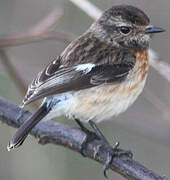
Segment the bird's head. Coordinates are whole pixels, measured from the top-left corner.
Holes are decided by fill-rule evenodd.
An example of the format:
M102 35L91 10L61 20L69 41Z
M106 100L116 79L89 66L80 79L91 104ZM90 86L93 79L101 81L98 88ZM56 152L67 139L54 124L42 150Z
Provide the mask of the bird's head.
M150 40L151 34L165 31L164 29L150 25L150 21L147 15L141 10L135 7L128 5L121 5L119 6L114 6L111 8L105 11L99 19L90 27L90 31L92 31L94 35L102 41L116 48L123 48L128 49L143 50L148 49Z

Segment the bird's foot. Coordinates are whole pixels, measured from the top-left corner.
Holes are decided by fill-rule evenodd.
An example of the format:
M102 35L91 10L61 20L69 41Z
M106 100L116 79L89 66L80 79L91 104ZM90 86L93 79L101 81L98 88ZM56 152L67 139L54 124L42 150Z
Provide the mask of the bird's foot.
M127 156L131 158L133 157L133 155L131 151L127 151L125 150L119 149L119 142L116 142L114 146L113 147L109 144L105 142L107 146L109 146L111 149L111 151L108 151L106 161L104 165L104 177L107 178L108 178L107 173L107 171L112 163L114 158L117 157L123 156Z
M131 159L133 156L133 155L131 151L127 151L125 150L119 149L119 142L116 142L114 146L112 147L103 134L94 122L90 120L89 123L92 128L93 128L94 132L89 130L82 124L80 120L76 119L75 120L80 127L82 131L86 133L86 137L81 145L81 148L80 153L85 157L86 157L86 153L85 155L84 151L87 147L88 143L94 140L95 139L99 139L103 141L103 142L109 150L108 151L106 161L104 165L104 174L105 178L108 178L107 173L107 171L112 163L112 162L115 157L126 156L130 157Z
M85 131L83 130L85 132L86 136L81 145L81 149L80 152L82 155L82 156L86 157L85 151L87 148L88 143L91 142L96 139L98 139L100 138L96 135L97 134L87 129Z
M86 157L85 150L87 147L88 143L94 140L95 139L99 139L99 138L96 133L93 132L87 129L80 120L76 119L75 120L80 127L82 131L86 134L86 136L82 143L80 148L80 152L83 157Z
M102 140L106 146L110 147L111 151L108 151L108 152L105 164L104 165L104 174L105 178L108 178L107 174L107 170L108 170L114 158L115 157L119 157L124 155L129 157L132 158L133 156L132 152L130 151L128 151L122 150L118 148L119 146L119 142L116 142L114 146L112 147L103 134L94 122L90 120L89 123L90 125L93 129L98 137L98 138Z

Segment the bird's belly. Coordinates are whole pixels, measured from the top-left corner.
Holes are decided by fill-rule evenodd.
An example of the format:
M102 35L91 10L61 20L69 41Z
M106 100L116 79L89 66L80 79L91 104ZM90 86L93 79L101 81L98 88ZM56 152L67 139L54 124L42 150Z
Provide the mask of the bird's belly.
M123 82L119 82L116 84L102 84L102 85L86 89L73 92L69 92L53 96L54 97L45 98L46 103L54 106L45 119L49 119L63 115L65 115L71 118L77 118L84 122L88 122L91 119L99 122L106 119L110 119L112 116L116 116L122 112L124 112L129 106L133 104L133 103L143 90L147 76L148 66L148 55L147 51L143 52L144 51L139 51L136 55L136 62L135 66L129 73L127 77Z
M137 82L139 83L134 83L134 81L130 81L122 83L118 85L103 85L96 87L91 88L86 90L82 90L74 94L74 101L66 113L69 117L75 117L79 119L84 122L89 122L87 121L91 119L97 122L99 122L103 120L109 119L114 116L116 116L122 112L124 112L136 99L142 91L145 83L146 78L144 78L143 81Z

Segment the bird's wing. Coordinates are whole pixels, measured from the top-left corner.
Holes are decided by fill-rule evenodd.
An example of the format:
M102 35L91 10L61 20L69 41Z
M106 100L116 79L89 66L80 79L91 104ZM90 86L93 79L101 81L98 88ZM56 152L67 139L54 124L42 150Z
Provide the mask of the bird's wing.
M70 91L76 91L92 87L97 86L103 83L115 83L120 82L126 78L129 72L132 68L132 64L107 64L97 65L90 63L83 64L77 65L70 67L64 67L60 65L58 61L53 61L52 63L47 66L44 70L45 71L40 72L37 77L30 85L28 89L27 93L23 101L23 105L28 104L38 99L53 95Z

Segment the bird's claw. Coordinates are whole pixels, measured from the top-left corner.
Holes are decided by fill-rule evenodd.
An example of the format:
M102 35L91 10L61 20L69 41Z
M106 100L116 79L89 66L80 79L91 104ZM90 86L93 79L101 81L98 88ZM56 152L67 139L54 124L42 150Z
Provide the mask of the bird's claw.
M112 150L108 152L106 161L104 165L104 170L103 174L104 172L104 177L108 179L107 172L107 171L109 168L114 158L115 157L119 157L125 155L123 156L128 156L130 159L131 157L132 159L133 155L131 151L127 151L118 149L120 143L118 142L116 142L114 146L113 145Z
M80 149L80 153L85 157L86 157L86 153L85 155L84 150L86 149L88 142L95 140L93 139L98 139L102 140L104 144L108 147L110 147L110 151L108 151L106 161L104 165L104 174L105 178L108 178L107 174L107 170L108 170L112 162L114 157L119 157L123 155L128 157L131 158L133 157L133 155L131 151L127 151L119 149L118 150L119 144L119 142L116 142L114 146L112 148L110 145L106 138L105 138L103 134L100 130L92 120L89 120L89 123L92 128L93 128L94 132L93 131L89 131L81 122L80 120L76 119L75 120L78 124L83 132L85 132L86 136L81 145Z
M118 155L117 154L118 150L117 152L120 143L118 142L117 141L113 147L112 146L112 151L107 153L107 157L106 161L104 165L104 177L107 178L108 178L107 174L107 170L108 170L110 165L112 162L114 157Z

